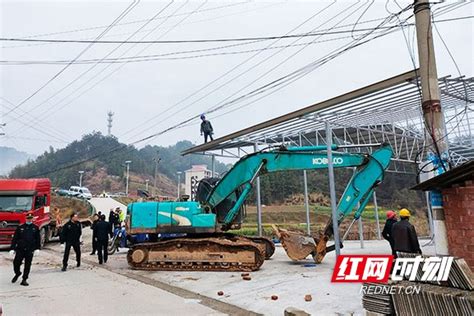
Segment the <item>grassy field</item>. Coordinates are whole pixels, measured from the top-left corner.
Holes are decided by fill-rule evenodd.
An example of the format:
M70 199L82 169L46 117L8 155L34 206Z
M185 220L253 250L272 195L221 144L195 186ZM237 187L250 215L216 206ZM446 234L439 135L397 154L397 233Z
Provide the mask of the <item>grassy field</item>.
M265 236L272 236L272 231L271 224L275 224L282 228L306 231L306 214L304 205L274 205L269 206L264 206L262 210L262 222ZM311 230L312 234L316 234L324 228L331 215L331 211L330 207L315 205L310 205L310 216ZM373 205L368 205L362 214L363 230L365 239L376 239L376 228L375 209ZM255 206L247 206L247 215L241 229L233 232L248 235L257 235L257 215ZM428 221L424 213L418 211L410 220L415 227L419 236L427 236L429 231L428 228ZM380 207L378 211L380 224L380 229L382 229L386 219L386 208ZM347 239L358 239L358 225L354 224L349 234ZM353 217L351 213L341 225L341 231L345 232Z

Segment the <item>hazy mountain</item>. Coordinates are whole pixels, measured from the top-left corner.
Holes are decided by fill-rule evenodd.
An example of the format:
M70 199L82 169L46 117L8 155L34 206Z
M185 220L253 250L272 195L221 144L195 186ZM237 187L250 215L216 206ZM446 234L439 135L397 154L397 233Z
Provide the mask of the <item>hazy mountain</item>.
M6 147L0 146L0 175L6 175L16 166L21 164L25 164L29 159L34 159L35 156L27 153L18 151L15 149L10 147Z

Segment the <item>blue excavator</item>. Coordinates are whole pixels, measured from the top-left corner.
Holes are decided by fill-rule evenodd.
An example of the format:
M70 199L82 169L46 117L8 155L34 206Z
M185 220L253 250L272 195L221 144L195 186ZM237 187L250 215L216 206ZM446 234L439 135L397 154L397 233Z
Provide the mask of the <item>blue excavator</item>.
M256 178L265 174L279 171L324 169L328 168L327 146L308 146L306 147L281 147L264 150L242 157L221 179L213 178L202 179L198 186L195 201L138 202L129 204L126 225L128 234L147 234L155 237L154 241L136 244L130 247L126 258L132 269L152 270L234 271L255 271L273 254L274 246L270 239L263 237L250 237L233 234L227 231L240 228L245 215L245 202L251 191ZM359 218L377 185L382 181L393 153L390 145L382 144L371 153L354 153L338 152L339 146L333 145L333 168L356 168L337 206L338 224L357 207L353 222ZM320 263L327 252L334 249L334 245L326 246L333 233L333 220L329 220L325 228L317 237L305 236L274 227L275 231L282 243L289 257L294 260L299 260L311 254L316 262Z

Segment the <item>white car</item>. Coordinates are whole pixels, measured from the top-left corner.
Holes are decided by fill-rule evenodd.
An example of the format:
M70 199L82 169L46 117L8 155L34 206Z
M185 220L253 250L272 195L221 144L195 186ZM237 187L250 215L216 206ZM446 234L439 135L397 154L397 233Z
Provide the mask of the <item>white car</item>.
M92 194L91 193L86 187L72 186L71 186L69 190L71 195L79 198L90 199L92 198Z

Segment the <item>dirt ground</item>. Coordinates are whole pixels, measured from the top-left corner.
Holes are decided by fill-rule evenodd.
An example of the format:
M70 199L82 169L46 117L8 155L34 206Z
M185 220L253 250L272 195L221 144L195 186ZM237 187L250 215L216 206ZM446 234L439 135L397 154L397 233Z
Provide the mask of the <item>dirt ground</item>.
M306 213L304 205L269 205L263 207L262 214L262 221L266 235L272 235L271 224L276 224L280 227L285 228L289 228L306 231ZM311 232L316 233L323 229L331 216L331 212L330 208L319 205L310 205L310 214ZM376 227L375 214L373 206L369 205L362 215L364 239L376 239ZM254 235L257 230L257 214L255 206L247 206L247 215L243 223L243 234L248 235ZM423 212L418 212L410 218L410 221L415 227L419 236L429 236L429 226L427 217ZM380 208L378 213L379 217L380 228L382 231L386 218L386 209ZM351 232L348 236L348 240L358 240L358 225L353 225ZM345 231L352 219L352 215L349 215L341 225L341 231Z

